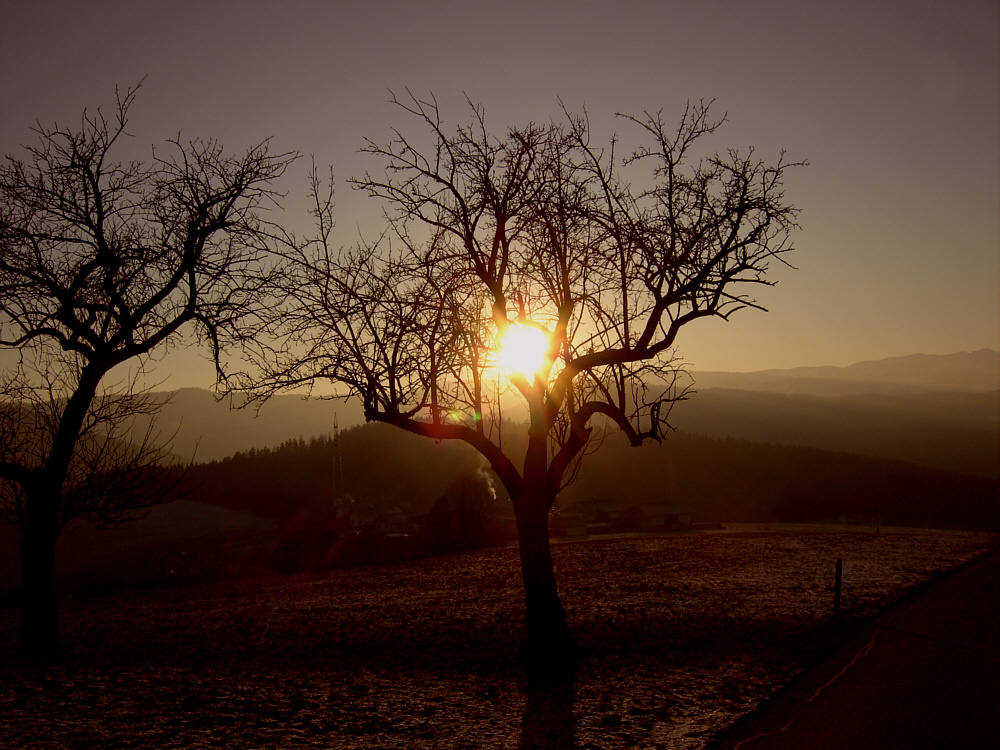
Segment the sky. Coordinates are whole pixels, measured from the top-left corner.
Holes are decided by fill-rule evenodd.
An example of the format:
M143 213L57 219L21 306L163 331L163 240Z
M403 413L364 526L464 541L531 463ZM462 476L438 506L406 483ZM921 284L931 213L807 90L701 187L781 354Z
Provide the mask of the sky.
M606 137L625 127L613 114L662 110L668 119L678 119L687 101L710 100L729 122L713 137L712 148L753 147L770 162L783 150L810 165L788 174L785 194L801 211L791 269L775 269L776 287L759 290L758 299L770 312L746 310L729 320L698 320L679 337L679 355L695 370L742 371L851 363L894 356L1000 349L1000 5L995 0L843 2L669 2L475 2L312 2L288 0L134 2L0 0L0 153L17 154L35 122L75 124L84 108L113 107L115 90L145 80L130 116L138 155L171 137L214 137L236 152L272 136L274 148L307 155L282 182L291 223L304 212L308 156L332 166L337 177L337 234L344 245L377 232L378 207L343 182L379 165L358 152L366 137L385 142L392 127L408 124L389 103L390 91L436 96L449 123L467 121L465 97L482 104L494 129L558 118L560 99L571 111L587 111L596 134ZM166 387L212 386L212 370L198 353L181 351L158 363Z

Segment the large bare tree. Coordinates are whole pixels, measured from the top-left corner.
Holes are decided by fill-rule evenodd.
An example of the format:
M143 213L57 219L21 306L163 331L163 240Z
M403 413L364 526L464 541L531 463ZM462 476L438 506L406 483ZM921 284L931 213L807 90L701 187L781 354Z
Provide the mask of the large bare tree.
M583 455L603 429L620 429L634 445L664 436L671 404L683 395L674 348L680 329L697 318L728 317L741 308L760 307L750 290L769 283L769 265L791 249L789 235L796 225L796 209L785 200L782 182L790 163L782 155L770 165L750 151L698 151L725 119L711 119L706 103L690 105L673 124L656 112L623 119L640 144L623 154L615 137L600 148L592 142L588 118L564 112L560 122L512 128L497 136L488 129L482 107L471 105L471 122L452 130L444 125L436 101L393 99L419 125L415 137L396 130L385 145L370 140L365 148L385 169L350 181L386 205L387 229L379 241L350 250L332 246L333 185L312 173L318 233L313 240L286 243L283 276L288 302L246 347L264 371L257 390L329 380L363 400L366 417L435 439L464 440L484 456L510 495L516 517L526 605L526 652L533 663L565 661L575 649L556 587L546 523L558 493L572 479ZM499 410L515 395L526 408L527 436L514 441ZM512 349L530 350L533 341L541 356L531 365L519 361Z
M6 350L2 384L0 479L5 516L19 525L24 594L20 649L27 656L48 656L59 649L55 585L55 549L60 530L75 516L106 524L121 518L124 511L157 502L169 496L158 468L161 453L151 432L130 433L129 425L155 408L133 376L168 348L197 335L218 355L226 330L239 326L264 304L261 294L267 273L264 249L271 231L264 212L277 197L273 186L295 154L270 154L267 140L236 156L227 155L216 141L174 139L145 161L118 161L115 156L125 140L128 113L138 86L117 97L113 115L84 112L78 128L36 126L37 142L20 158L9 156L0 168L0 349ZM105 386L110 373L119 389Z

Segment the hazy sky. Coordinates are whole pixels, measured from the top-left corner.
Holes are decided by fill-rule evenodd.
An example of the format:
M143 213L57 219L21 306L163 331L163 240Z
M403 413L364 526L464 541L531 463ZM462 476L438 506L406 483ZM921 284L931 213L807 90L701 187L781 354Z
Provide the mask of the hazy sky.
M1000 346L1000 7L995 0L842 2L500 2L211 2L0 1L0 152L10 153L29 140L32 122L73 124L83 108L114 104L114 86L125 87L148 75L131 117L131 130L142 149L173 135L217 137L235 151L271 135L278 149L295 149L333 166L340 179L378 166L357 153L365 135L384 141L391 125L407 125L387 102L389 89L436 95L449 122L465 121L463 94L483 104L494 128L556 117L558 97L572 110L587 109L596 132L625 129L613 113L661 109L674 120L689 99L713 99L730 121L715 137L713 147L753 145L770 161L783 149L812 165L789 176L786 195L802 209L793 270L777 271L778 286L759 293L769 313L746 311L730 321L699 321L680 338L680 354L696 369L746 370L853 362L921 352L940 354ZM345 244L372 230L372 203L341 184L338 194L338 229ZM211 385L211 371L189 356L167 360L170 386ZM304 164L285 181L290 213L300 214L305 188Z

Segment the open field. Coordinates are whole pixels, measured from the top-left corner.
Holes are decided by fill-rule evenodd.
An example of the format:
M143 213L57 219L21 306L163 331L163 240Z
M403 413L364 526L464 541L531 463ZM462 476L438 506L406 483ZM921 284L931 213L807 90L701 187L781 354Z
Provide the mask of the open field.
M736 719L750 711L873 614L914 587L982 553L996 538L972 533L850 527L747 525L716 532L556 544L552 550L568 616L583 651L572 687L529 686L515 654L524 623L516 549L498 549L332 573L125 591L62 601L62 626L68 657L55 667L18 664L13 657L18 611L0 610L0 746L27 748L523 748L700 748ZM841 618L831 618L835 562L845 560Z

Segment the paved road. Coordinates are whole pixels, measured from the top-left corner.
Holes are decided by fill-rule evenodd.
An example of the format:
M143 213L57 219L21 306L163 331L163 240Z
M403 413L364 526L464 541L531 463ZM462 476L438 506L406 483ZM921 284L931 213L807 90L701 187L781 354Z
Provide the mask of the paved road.
M715 750L894 750L1000 748L1000 554L994 553L948 578L882 616L760 712L711 747Z

